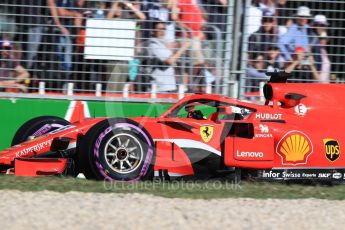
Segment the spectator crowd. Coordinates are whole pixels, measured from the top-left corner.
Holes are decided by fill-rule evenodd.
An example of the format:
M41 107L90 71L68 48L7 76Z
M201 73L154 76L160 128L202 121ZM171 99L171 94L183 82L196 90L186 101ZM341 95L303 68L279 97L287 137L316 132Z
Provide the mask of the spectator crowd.
M287 73L293 73L293 82L318 82L329 83L331 79L331 64L328 52L328 31L329 23L326 16L322 14L313 15L313 10L302 4L295 9L289 8L287 0L253 0L248 12L249 16L248 22L248 58L246 71L247 75L246 85L248 92L258 91L259 82L267 80L268 76L265 73L284 69Z
M223 50L227 43L227 23L229 15L229 0L88 0L3 0L0 10L1 55L0 66L0 89L30 91L30 87L37 87L38 81L46 81L49 89L63 89L67 82L75 82L76 88L81 91L93 90L96 83L103 83L103 89L110 93L120 92L128 86L131 92L149 92L155 83L157 92L178 92L178 85L182 85L185 92L206 92L206 85L214 85L218 79L220 83L224 70L215 64L215 52L207 52L207 46L213 46L210 42L218 35L223 42L220 46ZM294 82L331 82L331 60L328 52L329 42L328 33L330 22L324 14L313 14L313 9L303 5L302 0L297 7L291 8L288 0L252 0L251 6L243 10L245 17L244 31L248 38L248 59L246 69L246 83L250 91L256 90L260 81L267 79L265 72L281 69L294 73ZM92 18L107 20L130 20L136 22L135 37L135 56L130 60L108 60L88 59L84 56L87 20ZM217 28L210 32L210 28Z
M17 72L19 68L26 72L25 79L31 77L31 81L20 81L21 87L16 87L21 91L28 90L26 83L33 87L37 86L38 81L47 81L49 89L60 89L66 87L66 83L74 81L78 89L83 90L93 89L96 83L103 83L103 89L110 93L121 92L127 84L131 91L150 91L154 82L158 92L177 92L177 84L184 85L184 91L193 92L205 91L205 84L213 84L220 70L216 71L214 60L208 58L203 49L206 37L212 37L205 29L208 24L218 27L223 38L226 31L226 18L228 6L228 0L147 0L140 1L130 0L19 0L3 0L7 2L1 6L3 11L8 14L7 25L13 25L11 29L0 29L2 36L2 48L7 52L2 52L1 67L6 66L8 71L1 71L0 87L4 88L8 85L5 80L12 78L16 81L18 77L23 78L22 73ZM135 55L131 60L95 60L85 59L84 55L86 28L86 21L91 18L109 20L130 20L136 22ZM17 44L15 48L12 44Z

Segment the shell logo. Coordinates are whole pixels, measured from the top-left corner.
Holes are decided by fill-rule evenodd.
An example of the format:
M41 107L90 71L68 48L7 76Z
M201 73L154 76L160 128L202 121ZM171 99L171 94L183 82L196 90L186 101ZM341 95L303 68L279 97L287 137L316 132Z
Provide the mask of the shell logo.
M313 146L310 140L307 135L299 131L291 131L284 135L284 136L279 142L277 146L276 152L281 156L283 165L287 165L306 164L309 156L313 151Z

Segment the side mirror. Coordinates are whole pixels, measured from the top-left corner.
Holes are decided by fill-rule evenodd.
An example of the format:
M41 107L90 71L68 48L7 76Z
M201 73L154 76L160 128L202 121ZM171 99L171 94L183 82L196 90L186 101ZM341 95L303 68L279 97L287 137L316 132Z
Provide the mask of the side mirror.
M218 113L223 114L233 114L233 111L231 106L219 106L218 109Z
M66 150L68 148L69 144L72 139L67 137L55 137L52 142L50 149L50 151L56 152Z

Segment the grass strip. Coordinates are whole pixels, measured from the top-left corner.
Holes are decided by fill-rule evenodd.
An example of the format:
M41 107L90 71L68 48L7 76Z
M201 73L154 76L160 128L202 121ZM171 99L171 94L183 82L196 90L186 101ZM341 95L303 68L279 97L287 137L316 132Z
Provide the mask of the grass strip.
M6 176L2 175L0 178L0 190L40 191L71 192L69 191L84 192L111 193L139 193L150 194L163 197L172 198L210 199L219 198L244 198L267 199L271 198L282 199L291 199L312 198L336 200L345 200L345 186L341 185L328 186L324 185L312 185L290 184L279 182L243 182L237 183L223 182L215 180L207 181L181 181L163 182L158 180L142 182L130 183L94 181L74 178L50 177L31 178L25 177Z

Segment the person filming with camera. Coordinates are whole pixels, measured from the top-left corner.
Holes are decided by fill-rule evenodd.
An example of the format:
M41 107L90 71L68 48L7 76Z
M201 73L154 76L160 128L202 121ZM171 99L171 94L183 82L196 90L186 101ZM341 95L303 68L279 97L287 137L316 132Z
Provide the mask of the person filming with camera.
M153 37L149 39L149 43L148 47L149 53L151 60L155 60L152 64L152 69L151 76L157 84L157 92L174 92L177 90L176 83L175 69L175 65L178 60L185 52L190 46L190 42L186 41L181 44L180 48L176 49L175 50L169 47L169 41L165 40L166 26L164 22L159 21L154 23Z
M16 92L19 91L23 92L27 92L28 89L26 85L25 85L29 79L30 75L28 71L21 65L19 61L14 58L13 53L12 46L13 48L12 42L7 40L2 40L0 43L1 54L0 65L0 91Z
M313 80L315 81L315 80L319 81L320 77L318 72L315 66L315 62L313 56L308 54L304 48L302 47L296 47L294 51L294 56L293 54L292 62L288 64L286 68L286 72L290 73L293 72L293 78L296 79L296 82L309 82Z

